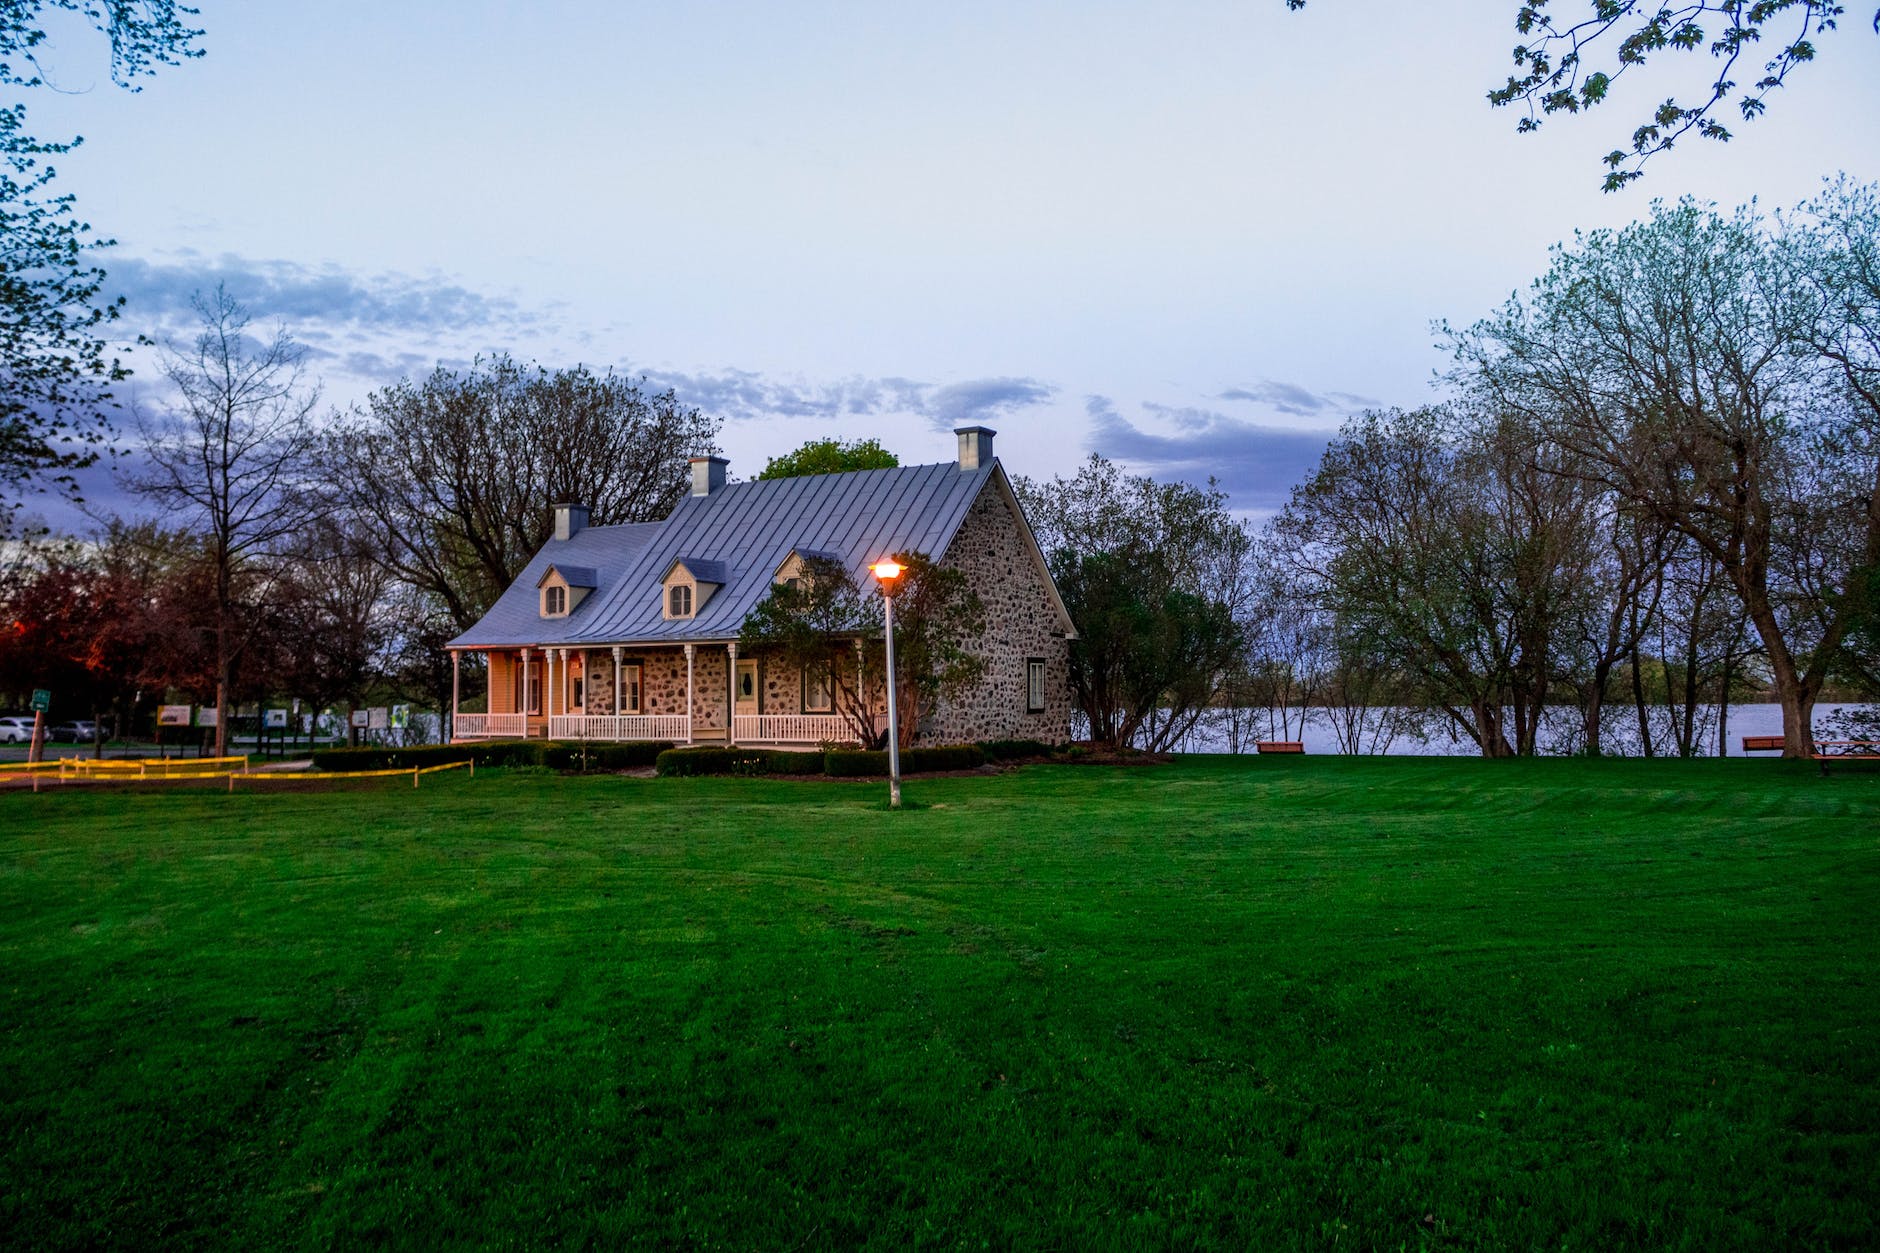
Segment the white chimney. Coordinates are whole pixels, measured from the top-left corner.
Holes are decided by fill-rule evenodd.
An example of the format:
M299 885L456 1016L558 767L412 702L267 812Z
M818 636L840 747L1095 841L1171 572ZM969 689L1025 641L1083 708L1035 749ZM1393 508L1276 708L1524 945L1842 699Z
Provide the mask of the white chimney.
M963 471L976 470L992 461L994 457L993 448L994 430L981 426L956 428L955 433L958 438L958 467Z
M708 496L725 486L728 461L723 458L708 456L689 458L692 496Z
M583 504L568 502L554 505L554 539L564 541L569 539L589 525L589 509Z

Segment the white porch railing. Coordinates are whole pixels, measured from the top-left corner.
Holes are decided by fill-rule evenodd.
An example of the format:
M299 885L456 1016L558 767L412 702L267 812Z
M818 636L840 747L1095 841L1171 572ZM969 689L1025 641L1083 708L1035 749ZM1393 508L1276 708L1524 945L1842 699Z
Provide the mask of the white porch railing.
M526 734L526 715L520 714L457 713L454 719L453 737L459 740L501 738L523 738Z
M690 719L684 715L554 715L549 718L549 737L555 739L579 739L612 741L657 740L688 742L691 738Z
M846 719L840 716L799 714L795 715L736 715L733 720L733 739L741 743L820 743L826 741L848 741L857 738Z

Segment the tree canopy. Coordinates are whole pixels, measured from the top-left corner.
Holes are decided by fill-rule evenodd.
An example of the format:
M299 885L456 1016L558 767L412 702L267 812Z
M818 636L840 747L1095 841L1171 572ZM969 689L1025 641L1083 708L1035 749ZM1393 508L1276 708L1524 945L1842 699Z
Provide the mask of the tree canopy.
M760 480L827 474L861 470L891 468L900 465L898 456L883 448L877 439L841 441L832 437L810 441L791 452L769 459L756 478Z
M103 328L118 317L120 303L101 300L104 271L89 258L108 243L76 216L74 197L51 192L55 171L43 159L72 151L82 140L45 141L28 132L25 105L0 106L0 509L10 515L23 491L49 488L76 495L72 471L93 463L110 434L111 387L129 372L110 352ZM202 53L195 43L201 32L186 25L196 10L166 0L17 0L0 7L0 86L17 90L51 86L36 55L48 38L44 23L48 11L78 14L110 39L112 80L135 92L137 78Z
M1677 53L1706 54L1715 61L1715 77L1693 98L1668 97L1654 107L1625 143L1604 156L1604 190L1615 191L1642 176L1642 164L1689 133L1720 142L1732 137L1722 118L1733 109L1747 123L1764 113L1768 97L1796 67L1815 60L1819 38L1836 28L1848 6L1833 0L1584 0L1579 17L1557 17L1548 0L1521 0L1514 8L1514 73L1486 94L1491 106L1521 109L1518 132L1531 133L1552 113L1579 114L1605 103L1615 83L1663 56ZM1285 0L1290 10L1303 9L1307 0ZM1880 10L1872 22L1880 33Z

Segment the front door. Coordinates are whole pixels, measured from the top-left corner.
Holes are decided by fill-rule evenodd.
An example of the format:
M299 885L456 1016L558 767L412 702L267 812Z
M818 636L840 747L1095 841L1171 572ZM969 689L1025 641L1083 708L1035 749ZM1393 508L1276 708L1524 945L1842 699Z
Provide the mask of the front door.
M737 664L735 692L735 712L737 716L756 716L759 712L758 689L758 661L740 659Z

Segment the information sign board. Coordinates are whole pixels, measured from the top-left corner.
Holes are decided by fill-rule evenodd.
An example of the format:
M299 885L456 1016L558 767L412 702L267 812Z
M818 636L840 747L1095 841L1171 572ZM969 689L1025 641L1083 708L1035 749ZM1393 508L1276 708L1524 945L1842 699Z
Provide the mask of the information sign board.
M373 730L389 729L389 711L387 707L370 707L368 727Z
M216 706L205 706L196 709L195 726L205 728L211 728L217 726L218 712Z
M160 705L158 711L158 726L185 727L190 726L192 707L186 704L179 705Z
M349 724L352 728L365 729L369 726L369 712L365 709L355 709L350 712Z
M46 689L35 689L32 694L31 709L38 714L49 710L50 700L50 692Z
M408 728L410 720L410 705L393 705L390 711L390 728L402 730Z
M271 729L285 729L288 725L288 709L270 709L265 711L265 727Z

